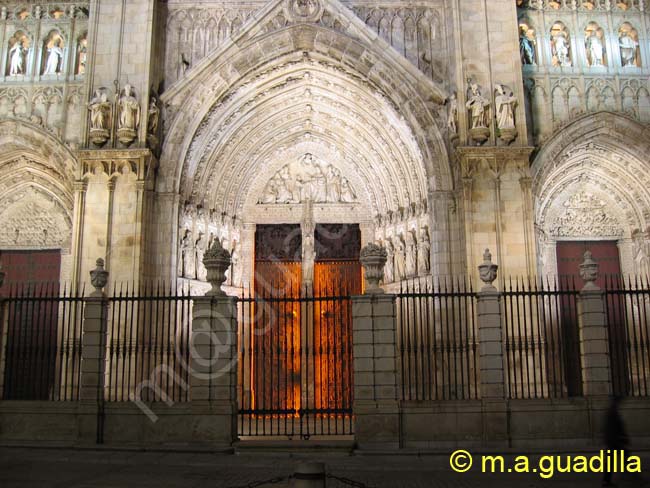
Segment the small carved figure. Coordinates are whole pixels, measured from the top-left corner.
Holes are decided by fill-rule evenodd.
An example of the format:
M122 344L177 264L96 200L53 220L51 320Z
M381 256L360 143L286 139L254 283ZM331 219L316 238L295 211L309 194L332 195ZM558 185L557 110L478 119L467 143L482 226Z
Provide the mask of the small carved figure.
M100 89L95 91L94 96L89 105L89 109L91 113L91 128L94 129L103 130L108 128L107 120L110 112L110 103L108 102L106 93Z
M554 53L555 58L555 62L557 66L565 67L569 67L572 65L570 56L569 55L569 48L567 40L564 33L562 32L553 37L552 42L552 46Z
M430 257L431 247L429 235L428 231L425 226L421 231L418 246L418 270L420 274L428 274L430 271Z
M394 254L394 277L395 281L400 281L406 277L405 258L405 248L403 240L400 236L396 236L393 238Z
M619 38L619 44L621 55L621 61L623 67L632 66L636 66L636 59L637 49L639 45L638 41L636 41L624 30Z
M76 74L79 75L86 73L87 55L87 38L83 37L79 42L77 50L77 65Z
M586 40L586 45L587 51L589 55L590 66L603 66L604 62L604 47L600 38L596 30L593 30Z
M527 65L535 65L536 63L535 45L534 36L534 31L531 29L522 29L520 37L520 53L522 64Z
M205 241L203 232L199 232L199 236L195 243L195 261L196 279L203 281L207 281L207 271L204 265L203 260L205 252Z
M191 233L190 229L186 229L182 239L181 238L180 251L181 258L179 261L180 269L180 277L191 278L194 276L194 254L192 248Z
M467 108L470 112L471 124L471 128L486 128L488 125L488 112L487 110L490 104L489 100L482 96L479 86L475 83L470 84L470 91L469 98L466 104Z
M384 283L391 283L395 281L394 276L394 248L392 243L390 239L387 239L385 245L387 253L387 261L385 266L384 275Z
M140 105L137 100L133 95L131 84L126 84L124 87L124 92L118 101L119 125L119 129L123 129L136 130L140 121Z
M448 117L447 125L451 135L457 135L458 108L458 102L457 98L456 93L452 93L449 100Z
M507 92L504 85L499 84L495 85L497 94L495 98L497 125L499 129L511 129L515 127L514 114L514 108L517 102L516 98L511 91Z
M412 277L417 275L417 249L416 245L415 238L412 231L408 231L406 234L406 277Z

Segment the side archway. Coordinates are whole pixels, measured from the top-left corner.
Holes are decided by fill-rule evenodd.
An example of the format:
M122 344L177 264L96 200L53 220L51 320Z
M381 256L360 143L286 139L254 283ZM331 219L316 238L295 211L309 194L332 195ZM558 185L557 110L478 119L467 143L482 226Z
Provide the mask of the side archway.
M634 273L642 263L648 263L650 204L650 166L646 160L650 150L650 129L628 118L610 112L601 112L580 118L555 135L536 157L532 167L535 216L539 254L539 272L543 274L557 274L556 247L559 240L608 240L618 242L622 273Z
M73 184L76 165L76 160L69 150L45 131L30 124L16 121L0 121L0 145L3 149L0 159L0 249L7 251L24 250L61 250L61 282L72 278L72 239L74 196Z

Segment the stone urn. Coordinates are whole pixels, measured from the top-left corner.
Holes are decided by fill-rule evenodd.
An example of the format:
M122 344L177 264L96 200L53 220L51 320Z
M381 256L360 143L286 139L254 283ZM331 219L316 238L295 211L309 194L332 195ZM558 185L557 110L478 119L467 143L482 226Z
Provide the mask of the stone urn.
M585 284L582 290L599 290L599 287L594 283L598 279L599 273L599 267L598 263L594 260L591 252L587 250L584 254L584 260L580 267L580 277L584 280Z
M483 144L489 139L490 135L490 129L486 127L476 127L469 130L469 135L471 139L479 145Z
M385 248L373 243L370 243L362 249L360 255L360 261L364 269L364 275L366 283L365 294L383 294L384 290L379 286L379 282L384 278L384 270L387 260L387 252Z
M96 268L90 271L91 281L92 286L96 289L93 295L102 295L103 289L106 285L108 280L109 273L104 269L105 263L102 258L98 258L96 262Z
M232 261L230 252L223 248L218 239L215 239L213 245L204 253L203 262L207 272L207 280L211 285L211 289L205 296L226 296L225 292L220 288L226 280L225 273L231 265Z
M482 264L478 266L481 282L482 280L485 285L482 290L496 290L492 283L497 279L498 266L492 262L492 256L489 250L490 249L486 249L483 256L484 260Z

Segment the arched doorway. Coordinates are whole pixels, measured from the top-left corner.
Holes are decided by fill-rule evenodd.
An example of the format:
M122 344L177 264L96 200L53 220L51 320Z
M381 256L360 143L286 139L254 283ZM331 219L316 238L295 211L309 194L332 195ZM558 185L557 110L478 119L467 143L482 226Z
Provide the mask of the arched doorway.
M438 126L442 125L431 101L440 104L445 98L441 90L415 69L406 68L396 52L380 44L373 33L358 30L353 14L345 9L334 14L348 18L349 32L328 29L314 23L267 24L267 32L251 27L235 41L219 49L162 97L176 111L162 156L157 190L177 192L180 197L179 226L169 231L178 237L180 246L168 249L172 271L197 289L203 270L191 268L192 245L197 257L199 247L218 239L235 255L229 278L230 292L247 298L245 290L254 290L249 302L253 315L262 308L255 298L272 294L259 283L283 281L282 290L299 288L299 294L287 293L272 298L281 305L267 309L266 317L279 315L284 328L273 328L262 318L262 340L254 327L244 326L240 342L251 346L248 355L251 371L240 377L241 407L252 409L269 395L261 414L286 418L308 411L315 415L340 414L343 406L351 414L351 400L330 402L328 394L319 396L319 387L337 381L343 390L351 390L350 306L349 295L360 292L358 254L363 244L393 238L413 247L425 232L435 238L447 239L445 226L434 226L435 215L429 200L433 191L451 191L451 171ZM283 277L274 277L278 265L267 266L261 258L270 252L271 243L259 238L262 229L286 229L280 241L293 233L300 237L299 243L289 247ZM338 264L318 253L324 242L319 236L346 228L356 237L342 239L353 244L344 255L333 254ZM266 375L280 381L268 394L257 382ZM281 363L279 367L255 360L265 352ZM332 307L344 281L352 282L337 306ZM324 342L339 348L345 356L330 355ZM278 14L279 4L265 12L271 19ZM296 357L295 350L312 351L312 355ZM276 402L271 395L285 391ZM317 295L330 302L316 302ZM257 326L259 318L247 322ZM438 266L435 256L429 261Z

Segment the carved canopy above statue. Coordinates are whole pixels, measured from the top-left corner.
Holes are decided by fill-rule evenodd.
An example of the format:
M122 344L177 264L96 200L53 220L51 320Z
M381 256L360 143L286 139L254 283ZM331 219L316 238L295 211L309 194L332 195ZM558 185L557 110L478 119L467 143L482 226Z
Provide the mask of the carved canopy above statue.
M286 165L271 178L259 200L260 204L275 204L300 203L309 200L315 203L352 203L357 199L348 179L342 176L340 170L330 163L320 160L308 153L299 160Z

